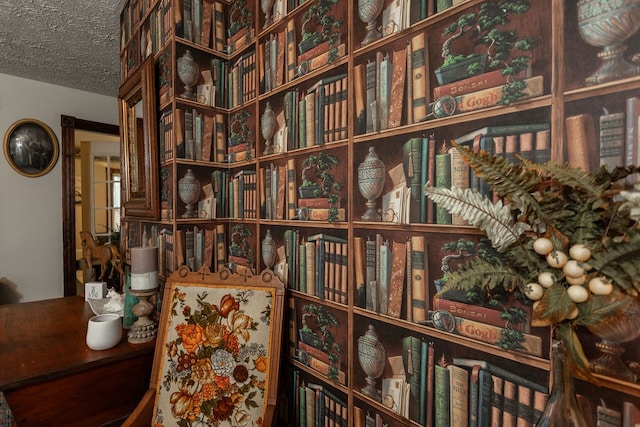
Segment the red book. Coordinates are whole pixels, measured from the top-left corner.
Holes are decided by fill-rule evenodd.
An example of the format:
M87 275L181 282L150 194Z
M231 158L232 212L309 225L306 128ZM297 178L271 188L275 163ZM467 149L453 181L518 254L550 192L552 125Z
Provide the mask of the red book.
M477 75L461 80L444 85L435 87L433 91L434 100L446 95L455 96L501 85L507 83L508 76L503 76L500 69Z
M315 208L325 208L327 209L331 207L329 203L329 199L325 197L318 197L316 198L312 198L298 199L298 207ZM334 206L339 208L339 205Z
M500 311L489 308L441 298L433 298L432 306L432 310L444 310L457 317L478 321L486 324L504 328L507 322L500 317ZM529 321L516 325L511 325L515 329L522 329L522 332L529 332Z
M326 41L297 56L298 57L298 64L303 61L305 61L326 52L330 50L330 45L328 41Z

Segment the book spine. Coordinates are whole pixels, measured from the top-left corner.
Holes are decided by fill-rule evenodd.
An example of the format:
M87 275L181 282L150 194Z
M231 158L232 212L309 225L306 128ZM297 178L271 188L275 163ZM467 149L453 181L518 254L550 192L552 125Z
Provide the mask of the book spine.
M459 334L466 337L473 338L480 341L491 344L495 344L501 337L502 328L471 320L455 317L456 323L455 331ZM524 342L522 342L523 348L517 350L536 356L542 356L542 341L540 337L528 334L524 334Z
M296 215L297 195L296 178L295 159L291 158L287 160L287 218L292 221Z
M492 384L491 405L491 420L492 426L501 426L502 422L503 394L503 387L504 381L502 377L496 375L492 375Z
M366 299L366 309L372 311L378 311L375 302L377 302L376 293L376 246L375 241L368 239L365 246L366 248Z
M226 263L227 254L226 253L226 246L225 231L224 224L218 224L216 227L216 259L217 263L216 272L220 267L224 267Z
M366 308L366 292L365 273L366 267L365 244L364 239L360 237L354 237L353 241L354 249L354 265L355 269L356 291L354 303L357 307Z
M406 244L402 242L398 242L394 241L392 247L391 274L389 285L389 299L387 309L387 314L392 317L399 318L401 313L406 263Z
M451 188L451 162L449 153L435 154L435 168L436 166L435 179L436 187L441 188ZM451 214L444 208L436 205L436 224L451 224Z
M376 108L376 61L368 61L366 67L366 133L370 133L374 131L374 118L375 116L374 111Z
M419 398L419 407L418 422L424 426L426 421L426 412L427 408L426 406L427 384L427 364L429 344L424 341L420 341L420 348L421 351L420 356L420 373L419 377L420 381Z
M310 355L308 366L326 376L329 376L331 370L335 375L335 380L341 384L345 384L346 375L344 371L337 370L329 365L311 356Z
M509 380L503 379L504 382L503 387L503 395L502 418L502 427L516 427L517 415L517 408L518 404L517 399L517 385Z
M380 248L380 253L379 257L380 269L379 294L380 297L379 302L379 312L383 314L387 314L389 298L389 280L391 272L391 259L392 253L388 241L385 241Z
M366 112L365 105L366 83L366 73L365 66L362 64L355 65L353 70L354 80L354 89L355 93L354 97L355 107L355 133L358 135L362 134L366 132Z
M450 376L449 372L446 368L439 365L434 365L434 427L451 427L450 418Z
M450 365L446 368L449 370L450 378L450 420L452 426L464 426L468 425L469 411L469 382L468 373L466 370L455 365Z
M468 164L464 160L462 155L456 148L450 149L451 171L451 185L461 189L468 189L470 186L470 177L469 173L470 169ZM451 225L465 225L465 221L458 215L451 215Z
M288 312L287 314L289 330L288 343L288 354L291 358L296 356L296 345L297 327L295 301L294 297L287 297L288 307ZM300 344L301 342L297 343Z
M225 31L224 14L224 10L223 3L219 1L214 1L214 31L215 49L220 52L223 52L225 47Z
M427 114L427 108L428 104L426 96L427 90L427 84L425 48L425 42L426 34L420 32L411 39L411 45L412 91L411 95L412 103L412 107L413 123L417 123L425 118Z
M582 169L587 172L594 170L599 158L597 154L597 141L594 121L592 116L588 114L581 114L579 115L567 117L565 120L567 140L572 142L567 147L567 155L570 166Z
M491 374L486 370L482 369L478 369L478 381L479 385L478 390L478 427L491 427L492 420L491 415L492 408L491 407L491 400L493 389L493 379Z
M329 365L332 365L329 359L329 355L321 350L306 343L298 340L297 346L299 351L303 351L308 355L313 357Z
M477 75L445 85L435 87L433 91L433 99L436 100L441 97L447 95L452 96L456 96L502 85L506 83L509 76L503 76L501 69L500 69Z
M412 268L411 272L412 280L412 302L411 306L412 312L412 318L414 322L426 321L427 304L428 298L426 285L425 244L424 236L411 236L411 260Z
M406 49L402 48L393 52L392 65L392 74L390 100L387 128L394 128L400 126L402 117L404 97L404 90L406 70Z
M312 296L316 296L316 244L313 242L305 242L305 251L307 271L306 276L307 280L306 289L307 289L306 293Z
M503 328L506 327L508 322L504 320L500 317L500 311L489 308L441 298L434 297L432 301L432 310L446 310L454 316L476 321ZM529 328L527 328L523 332L529 332ZM517 325L511 325L511 327L515 327Z
M489 107L496 106L502 94L504 85L481 90L461 95L455 97L456 103L456 112L467 112ZM524 91L524 96L518 99L522 100L543 95L543 76L536 76L523 81L528 85Z
M418 421L423 407L420 397L421 388L422 368L421 354L422 352L420 339L413 336L407 336L402 339L403 354L403 362L406 370L407 380L409 384L409 418L414 421Z
M521 385L517 385L517 411L516 427L527 427L531 426L534 421L532 419L533 415L532 400L532 390L525 386Z
M613 113L600 116L599 121L599 126L600 132L599 137L600 159L600 166L607 166L608 171L612 171L617 166L623 166L625 157L624 152L626 129L625 113Z
M625 166L630 165L635 165L640 164L640 143L639 139L640 131L640 98L636 97L627 98L625 106L626 122L625 149L624 148L625 157L623 162ZM635 184L638 179L638 174L632 174L627 177L626 184L631 185Z
M287 49L286 55L287 77L288 82L294 80L296 73L296 45L295 24L295 20L291 19L287 23L286 37Z

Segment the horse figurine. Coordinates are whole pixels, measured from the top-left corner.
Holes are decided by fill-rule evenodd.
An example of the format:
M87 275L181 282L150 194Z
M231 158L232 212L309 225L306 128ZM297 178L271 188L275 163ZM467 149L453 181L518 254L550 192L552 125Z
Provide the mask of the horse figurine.
M111 263L112 268L108 279L113 279L114 271L117 269L121 275L125 275L121 267L122 261L122 257L117 246L108 243L103 245L99 245L90 232L84 231L80 231L81 242L83 249L83 258L88 269L92 280L94 279L93 269L91 268L93 260L100 261L101 273L98 279L102 281L106 274L108 264Z

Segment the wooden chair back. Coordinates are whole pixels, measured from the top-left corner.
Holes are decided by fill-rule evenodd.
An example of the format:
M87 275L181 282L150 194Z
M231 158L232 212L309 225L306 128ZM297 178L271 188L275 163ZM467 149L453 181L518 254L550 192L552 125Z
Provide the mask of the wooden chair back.
M285 289L283 284L272 271L266 270L256 276L243 276L222 268L218 273L210 273L206 268L192 273L185 267L176 271L167 281L162 302L160 321L149 390L123 426L174 425L209 425L228 426L260 424L264 426L271 426L276 402L280 360Z

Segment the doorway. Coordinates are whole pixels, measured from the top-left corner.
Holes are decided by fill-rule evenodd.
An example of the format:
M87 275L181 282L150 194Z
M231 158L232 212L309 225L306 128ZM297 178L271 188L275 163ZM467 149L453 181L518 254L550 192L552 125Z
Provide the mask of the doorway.
M78 295L76 272L76 249L77 245L76 218L76 131L82 131L105 135L112 139L114 135L119 139L119 126L80 119L71 116L61 115L61 121L62 131L61 146L62 192L63 242L63 264L64 296Z

